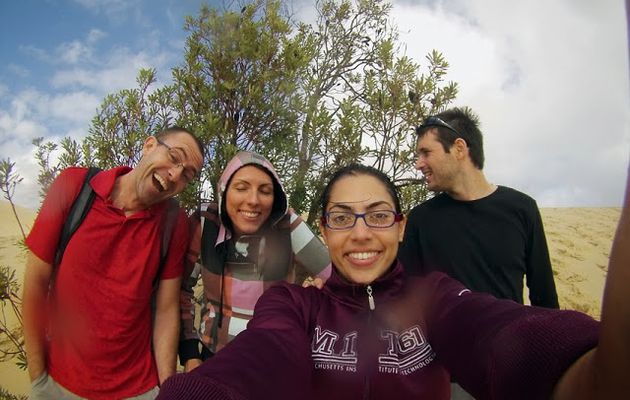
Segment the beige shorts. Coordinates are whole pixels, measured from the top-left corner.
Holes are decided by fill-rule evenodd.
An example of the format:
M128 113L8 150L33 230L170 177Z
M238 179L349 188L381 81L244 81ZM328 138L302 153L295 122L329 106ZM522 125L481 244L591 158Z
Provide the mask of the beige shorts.
M30 400L49 400L53 399L66 400L84 400L86 399L76 395L57 383L53 378L49 376L47 372L44 373L31 382L31 389L29 397ZM130 398L129 399L135 400L152 400L156 398L159 392L159 388L157 386L147 392Z

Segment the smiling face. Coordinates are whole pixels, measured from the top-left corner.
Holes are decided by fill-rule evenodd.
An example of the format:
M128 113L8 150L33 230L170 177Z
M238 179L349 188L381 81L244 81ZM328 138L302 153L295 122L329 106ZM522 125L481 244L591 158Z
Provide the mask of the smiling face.
M135 188L138 202L146 207L159 203L182 192L190 180L190 174L197 175L202 167L202 155L194 138L186 132L175 132L163 136L160 140L152 136L146 139L143 148L143 155L133 172L135 179Z
M360 284L369 284L385 273L393 263L396 257L399 243L402 239L404 231L404 221L396 222L390 228L367 228L364 219L358 218L353 228L346 230L333 230L324 226L320 225L320 231L328 247L332 262L343 277L349 281ZM394 200L383 182L375 177L365 174L345 176L337 180L331 190L325 212L342 211L362 214L370 211L396 211Z
M267 220L271 213L274 200L274 188L272 178L264 171L252 165L246 165L238 170L232 177L225 194L225 206L227 214L231 221L233 226L234 232L237 236L256 233Z
M447 153L442 144L438 140L434 128L418 138L416 149L416 154L417 158L415 166L417 170L421 171L425 178L426 183L429 190L437 192L445 191L450 192L454 186L456 177L459 169L459 165L455 153L451 151Z

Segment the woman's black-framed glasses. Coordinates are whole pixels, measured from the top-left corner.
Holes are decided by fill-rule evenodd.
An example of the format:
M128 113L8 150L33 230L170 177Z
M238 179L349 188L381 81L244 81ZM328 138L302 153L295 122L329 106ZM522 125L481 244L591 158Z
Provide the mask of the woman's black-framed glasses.
M190 167L186 167L182 159L181 151L169 145L156 137L156 141L167 149L168 153L169 160L174 166L182 168L182 175L187 184L188 183L196 178L197 172L194 168Z
M392 226L403 219L403 215L390 210L375 210L364 213L355 213L343 211L333 211L325 213L321 218L321 223L328 228L332 230L345 230L352 229L355 225L358 219L362 218L367 226L371 228L388 228Z

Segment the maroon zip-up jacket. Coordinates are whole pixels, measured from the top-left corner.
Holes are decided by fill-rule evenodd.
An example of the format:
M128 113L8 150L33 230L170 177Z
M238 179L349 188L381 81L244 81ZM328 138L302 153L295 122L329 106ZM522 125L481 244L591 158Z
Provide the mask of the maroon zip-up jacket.
M367 286L347 283L335 270L322 291L283 283L268 290L260 299L247 329L222 351L190 373L178 375L167 380L160 391L159 399L310 399L410 399L445 400L450 398L449 374L478 399L547 399L563 372L578 358L597 344L598 322L581 313L523 306L509 300L499 300L487 294L472 293L458 282L441 273L433 273L424 278L404 278L401 264L395 264L386 275Z

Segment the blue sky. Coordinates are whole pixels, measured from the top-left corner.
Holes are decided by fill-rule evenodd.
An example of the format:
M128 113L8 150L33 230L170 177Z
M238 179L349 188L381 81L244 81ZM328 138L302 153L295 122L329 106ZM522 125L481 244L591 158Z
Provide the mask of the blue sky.
M106 56L118 50L127 50L133 53L149 50L179 51L185 35L183 28L184 15L197 13L199 6L198 1L171 1L167 2L137 1L132 2L116 1L74 1L52 0L38 1L26 0L17 2L1 2L0 7L0 35L3 39L0 43L0 50L6 57L2 67L3 81L12 89L30 85L43 88L51 87L50 77L51 67L65 65L92 65L104 60L99 56Z
M405 53L426 67L424 56L434 48L444 53L451 66L447 78L460 83L460 94L454 105L470 105L480 116L485 137L486 173L491 182L514 187L531 195L543 206L618 206L621 201L630 145L630 105L626 27L623 0L529 0L396 0L391 14L392 23L397 24ZM170 82L170 69L181 62L186 34L183 29L184 15L196 15L203 2L190 0L22 0L0 1L0 159L9 157L24 180L16 192L17 203L35 209L39 200L36 183L37 167L33 158L32 138L41 136L55 138L69 136L79 139L87 134L90 120L106 94L134 86L138 68L156 67L160 86ZM297 19L309 22L315 17L314 2L294 0L291 5ZM231 4L222 1L209 4Z

